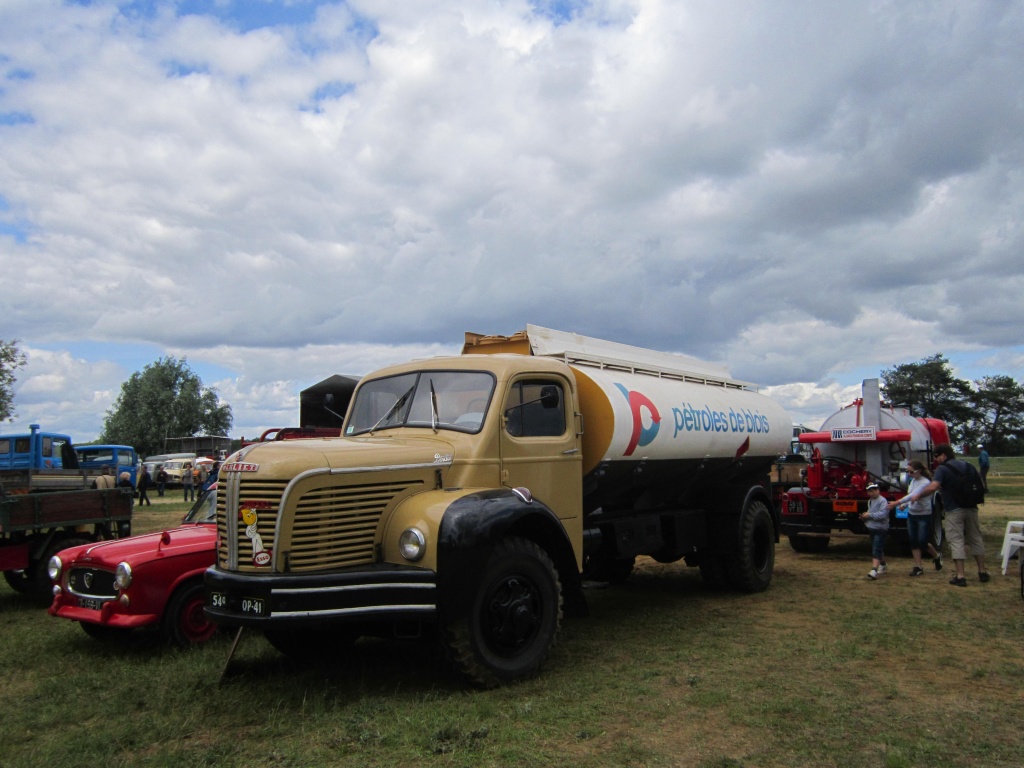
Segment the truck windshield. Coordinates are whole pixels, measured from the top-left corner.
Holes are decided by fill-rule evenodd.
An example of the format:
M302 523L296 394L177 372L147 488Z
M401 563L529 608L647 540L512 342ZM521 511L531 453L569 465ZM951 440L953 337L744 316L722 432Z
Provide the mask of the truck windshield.
M418 427L453 430L474 433L480 430L495 386L493 375L483 372L453 371L421 371L365 382L357 392L345 430L345 435L354 435L398 427Z
M217 496L216 483L209 490L203 493L183 519L183 523L212 523L216 521L216 506Z

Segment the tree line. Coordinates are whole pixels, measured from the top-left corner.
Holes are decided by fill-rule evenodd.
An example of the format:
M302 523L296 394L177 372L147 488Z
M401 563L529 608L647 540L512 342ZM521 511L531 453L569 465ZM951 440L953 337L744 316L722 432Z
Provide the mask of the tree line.
M1024 454L1024 387L1010 376L1004 375L989 376L970 382L955 377L944 355L937 354L917 362L896 366L881 372L883 398L893 407L906 407L913 416L937 418L946 422L954 445L968 446L971 453L977 453L977 445L984 444L991 455L1012 456Z

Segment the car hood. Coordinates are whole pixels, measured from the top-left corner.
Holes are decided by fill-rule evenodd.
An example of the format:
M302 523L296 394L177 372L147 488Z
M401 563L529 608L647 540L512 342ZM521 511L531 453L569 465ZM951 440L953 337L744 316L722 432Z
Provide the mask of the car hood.
M119 563L125 561L133 565L152 559L178 556L199 551L212 551L216 545L216 526L212 524L192 524L165 531L90 544L76 548L68 564L88 564L98 566L106 566L112 569Z
M257 444L242 450L221 467L221 479L237 472L257 472L291 478L313 467L327 467L338 470L385 466L418 468L426 470L452 464L455 450L451 442L438 436L424 437L424 429L383 431L381 436L360 436L352 438L331 438L294 440Z

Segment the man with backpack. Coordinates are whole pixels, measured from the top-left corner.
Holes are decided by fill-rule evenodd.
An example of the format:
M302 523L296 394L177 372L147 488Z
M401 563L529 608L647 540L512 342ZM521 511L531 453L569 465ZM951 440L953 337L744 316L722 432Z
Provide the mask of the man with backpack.
M938 463L932 482L912 496L920 499L938 491L945 511L945 529L956 571L949 583L961 587L966 587L965 563L968 550L977 562L979 582L985 583L990 580L984 561L984 544L978 520L978 504L983 502L983 483L973 466L962 460L956 458L953 448L946 443L935 447L935 458Z

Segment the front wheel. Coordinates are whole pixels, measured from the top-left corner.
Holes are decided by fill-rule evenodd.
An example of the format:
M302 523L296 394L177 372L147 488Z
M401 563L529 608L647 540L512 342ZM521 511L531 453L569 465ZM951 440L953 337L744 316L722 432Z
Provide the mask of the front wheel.
M764 502L758 500L751 502L741 515L739 523L739 550L730 557L729 564L730 578L734 587L745 592L760 592L768 589L773 575L775 534L771 513Z
M211 638L217 629L217 625L206 617L203 610L204 602L204 586L202 581L193 581L178 588L170 600L165 611L162 625L164 636L175 645L185 648L204 642Z
M531 540L513 537L499 542L481 576L468 616L446 627L445 641L450 657L462 673L480 686L491 687L537 674L556 640L562 617L562 598L560 581L553 563L547 553Z

